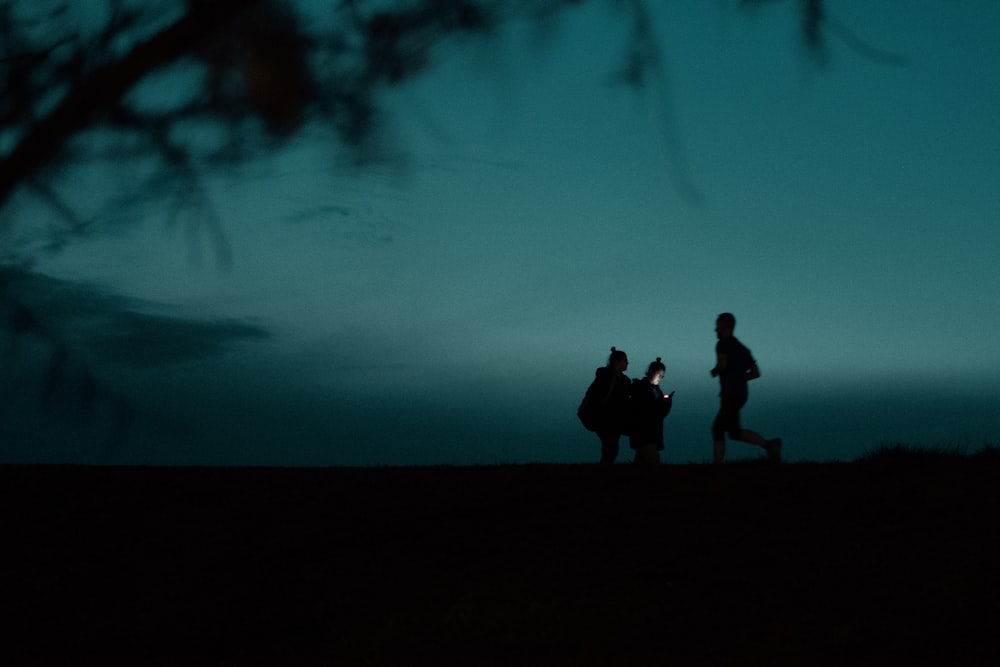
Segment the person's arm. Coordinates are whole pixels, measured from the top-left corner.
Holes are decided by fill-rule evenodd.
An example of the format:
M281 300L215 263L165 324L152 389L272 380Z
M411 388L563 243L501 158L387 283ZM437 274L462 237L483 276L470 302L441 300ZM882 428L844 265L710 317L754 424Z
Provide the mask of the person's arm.
M663 396L663 399L659 401L659 408L661 413L664 418L669 415L672 407L672 393Z
M721 373L725 371L727 364L727 357L725 353L717 353L717 363L715 367L710 371L712 377L716 377Z
M759 368L756 362L752 361L747 377L747 381L752 380L759 378L761 375Z

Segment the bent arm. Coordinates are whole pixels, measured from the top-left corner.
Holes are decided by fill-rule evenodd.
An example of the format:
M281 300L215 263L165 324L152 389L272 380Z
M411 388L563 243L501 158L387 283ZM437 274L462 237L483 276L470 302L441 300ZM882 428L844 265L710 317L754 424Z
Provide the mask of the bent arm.
M716 377L721 373L725 371L727 364L727 358L726 354L722 353L717 353L717 361L716 365L710 372L712 377Z
M659 401L660 406L659 406L663 419L670 414L672 406L672 397L668 395L663 397L663 400Z
M761 376L760 369L755 361L751 362L751 366L749 371L747 375L747 380L753 380L758 378Z

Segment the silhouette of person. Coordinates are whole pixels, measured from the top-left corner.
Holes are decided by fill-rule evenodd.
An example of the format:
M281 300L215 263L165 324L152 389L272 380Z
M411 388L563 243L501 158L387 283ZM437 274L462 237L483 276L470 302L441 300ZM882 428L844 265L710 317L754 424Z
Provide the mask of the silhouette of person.
M663 426L664 420L671 410L673 393L665 396L659 385L665 374L666 368L659 357L651 362L644 378L632 381L631 406L632 423L630 431L630 446L635 452L635 464L656 464L660 462L659 453L664 447Z
M628 358L625 352L612 347L607 366L596 368L595 379L588 391L590 399L596 401L599 406L598 425L595 429L601 443L601 453L600 464L614 464L620 449L620 438L624 430L631 380L623 373L628 367Z
M748 381L760 378L760 370L750 351L733 334L736 322L732 313L722 313L717 317L715 329L718 340L716 347L716 365L711 371L711 375L720 379L720 408L712 427L714 446L714 464L722 463L725 455L725 436L727 432L731 439L742 441L764 448L770 461L780 463L782 442L780 438L767 440L758 433L741 427L740 420L740 411L748 399Z

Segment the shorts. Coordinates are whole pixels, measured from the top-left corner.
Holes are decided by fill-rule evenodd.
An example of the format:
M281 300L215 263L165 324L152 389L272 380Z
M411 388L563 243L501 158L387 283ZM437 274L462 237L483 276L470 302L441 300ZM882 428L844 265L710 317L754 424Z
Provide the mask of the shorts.
M738 439L741 430L740 419L740 411L747 401L748 395L721 394L720 408L711 429L714 441L720 441L724 439L724 434L728 433L731 439Z

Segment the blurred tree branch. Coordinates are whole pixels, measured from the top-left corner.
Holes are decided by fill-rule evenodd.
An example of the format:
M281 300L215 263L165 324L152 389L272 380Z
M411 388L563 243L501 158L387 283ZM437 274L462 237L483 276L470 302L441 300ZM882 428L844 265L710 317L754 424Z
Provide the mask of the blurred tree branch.
M72 235L85 233L97 217L77 209L55 177L101 164L141 161L149 168L130 177L133 192L166 200L169 219L187 216L206 229L220 263L228 263L230 252L221 222L202 181L209 170L239 165L292 139L312 122L328 127L359 164L377 159L369 144L379 136L379 92L431 69L436 45L455 36L485 36L516 15L534 20L542 32L582 0L327 0L321 20L309 15L302 4L277 0L131 0L78 3L61 0L0 0L0 214L20 191L46 205L63 228L50 232L52 249L62 246ZM693 197L674 123L666 69L644 0L604 0L632 18L631 43L624 45L620 81L635 87L655 85L679 192ZM829 19L822 0L738 0L745 7L792 2L801 10L803 40L812 54L821 53L827 27L860 53L890 59ZM0 283L0 306L9 316L2 326L10 333L39 333L38 320L7 279ZM31 261L5 242L10 223L0 216L0 270L31 271ZM49 377L59 378L73 350L46 333L53 349ZM85 368L81 402L89 405L102 390L93 373ZM89 10L84 28L79 13Z
M59 21L68 12L66 5L28 19L23 8L36 5L25 1L0 3L2 98L0 117L4 144L13 147L0 155L0 208L6 204L17 187L76 156L70 150L74 138L97 129L144 140L147 149L161 157L167 171L188 180L187 165L201 160L211 165L235 164L294 135L309 119L328 123L346 145L359 151L375 130L376 92L381 86L397 84L428 67L433 44L453 34L487 31L501 18L500 3L469 0L430 0L399 4L400 9L377 9L386 3L343 1L330 10L339 18L327 32L317 35L302 29L304 17L293 5L275 0L192 0L154 3L154 8L119 0L108 2L109 11L103 28L87 38ZM190 72L193 86L165 104L149 106L135 90L169 70L182 68ZM205 152L203 138L179 140L181 124L222 127L229 139ZM150 33L148 26L160 22L172 6L180 12L172 21ZM48 33L38 26L51 23Z
M458 35L487 35L514 16L526 17L549 29L564 10L583 4L582 0L412 0L389 3L370 0L332 0L309 13L301 3L272 0L112 0L90 3L89 29L80 28L81 5L63 0L0 0L0 212L22 186L50 207L66 226L80 232L89 225L49 180L56 170L123 158L124 153L158 160L157 172L149 181L175 200L174 211L192 205L198 217L212 227L217 219L204 197L189 198L205 170L242 163L295 137L309 122L328 127L361 164L375 159L368 144L380 134L378 92L430 69L437 44ZM622 45L626 61L620 79L634 87L665 82L665 67L644 0L604 0L632 17L631 43ZM743 8L792 3L801 14L803 43L820 61L827 31L867 57L889 62L894 57L871 47L829 16L823 0L738 0ZM110 141L119 141L117 152L106 153ZM670 106L661 86L659 103Z
M58 176L100 164L121 164L127 160L153 162L152 175L130 179L134 194L166 199L168 219L188 216L207 230L220 264L229 262L229 245L202 178L212 169L242 163L291 139L309 122L325 123L361 163L373 159L365 144L377 133L377 92L428 69L435 44L455 34L484 33L514 13L556 11L573 3L545 0L510 2L479 0L426 0L393 4L352 0L330 1L326 10L333 18L322 31L310 31L303 6L278 0L161 0L153 2L114 0L84 5L43 0L0 0L0 212L20 190L48 207L61 228L41 222L53 250L63 246L71 235L85 233L96 218L78 210L59 184ZM64 339L49 329L12 277L30 275L34 258L22 256L5 235L0 253L0 309L7 334L40 340L50 353L41 386L42 399L52 399L65 386L72 367L79 380L79 404L90 411L97 397L110 395ZM94 13L84 17L91 27L80 26L83 6ZM7 221L0 218L0 235L9 231Z
M161 158L161 174L187 187L200 169L240 163L295 136L310 121L325 124L363 162L373 158L364 148L378 133L378 92L432 68L434 46L455 35L487 35L514 16L528 17L550 28L564 10L584 3L580 0L413 0L390 3L367 0L330 0L318 22L298 3L275 0L109 0L92 4L91 29L79 27L80 6L63 0L0 0L0 210L20 186L35 184L58 167L101 156L97 147L112 137L136 143L132 148ZM803 43L819 59L828 32L867 57L892 62L893 56L869 46L839 22L830 18L823 0L738 0L744 8L793 3L801 14ZM640 86L663 67L644 0L606 0L632 17L632 43L623 45L627 61L622 79ZM42 199L71 224L76 224L49 185ZM149 96L170 77L184 76L184 84L152 101ZM206 142L209 128L219 136Z

